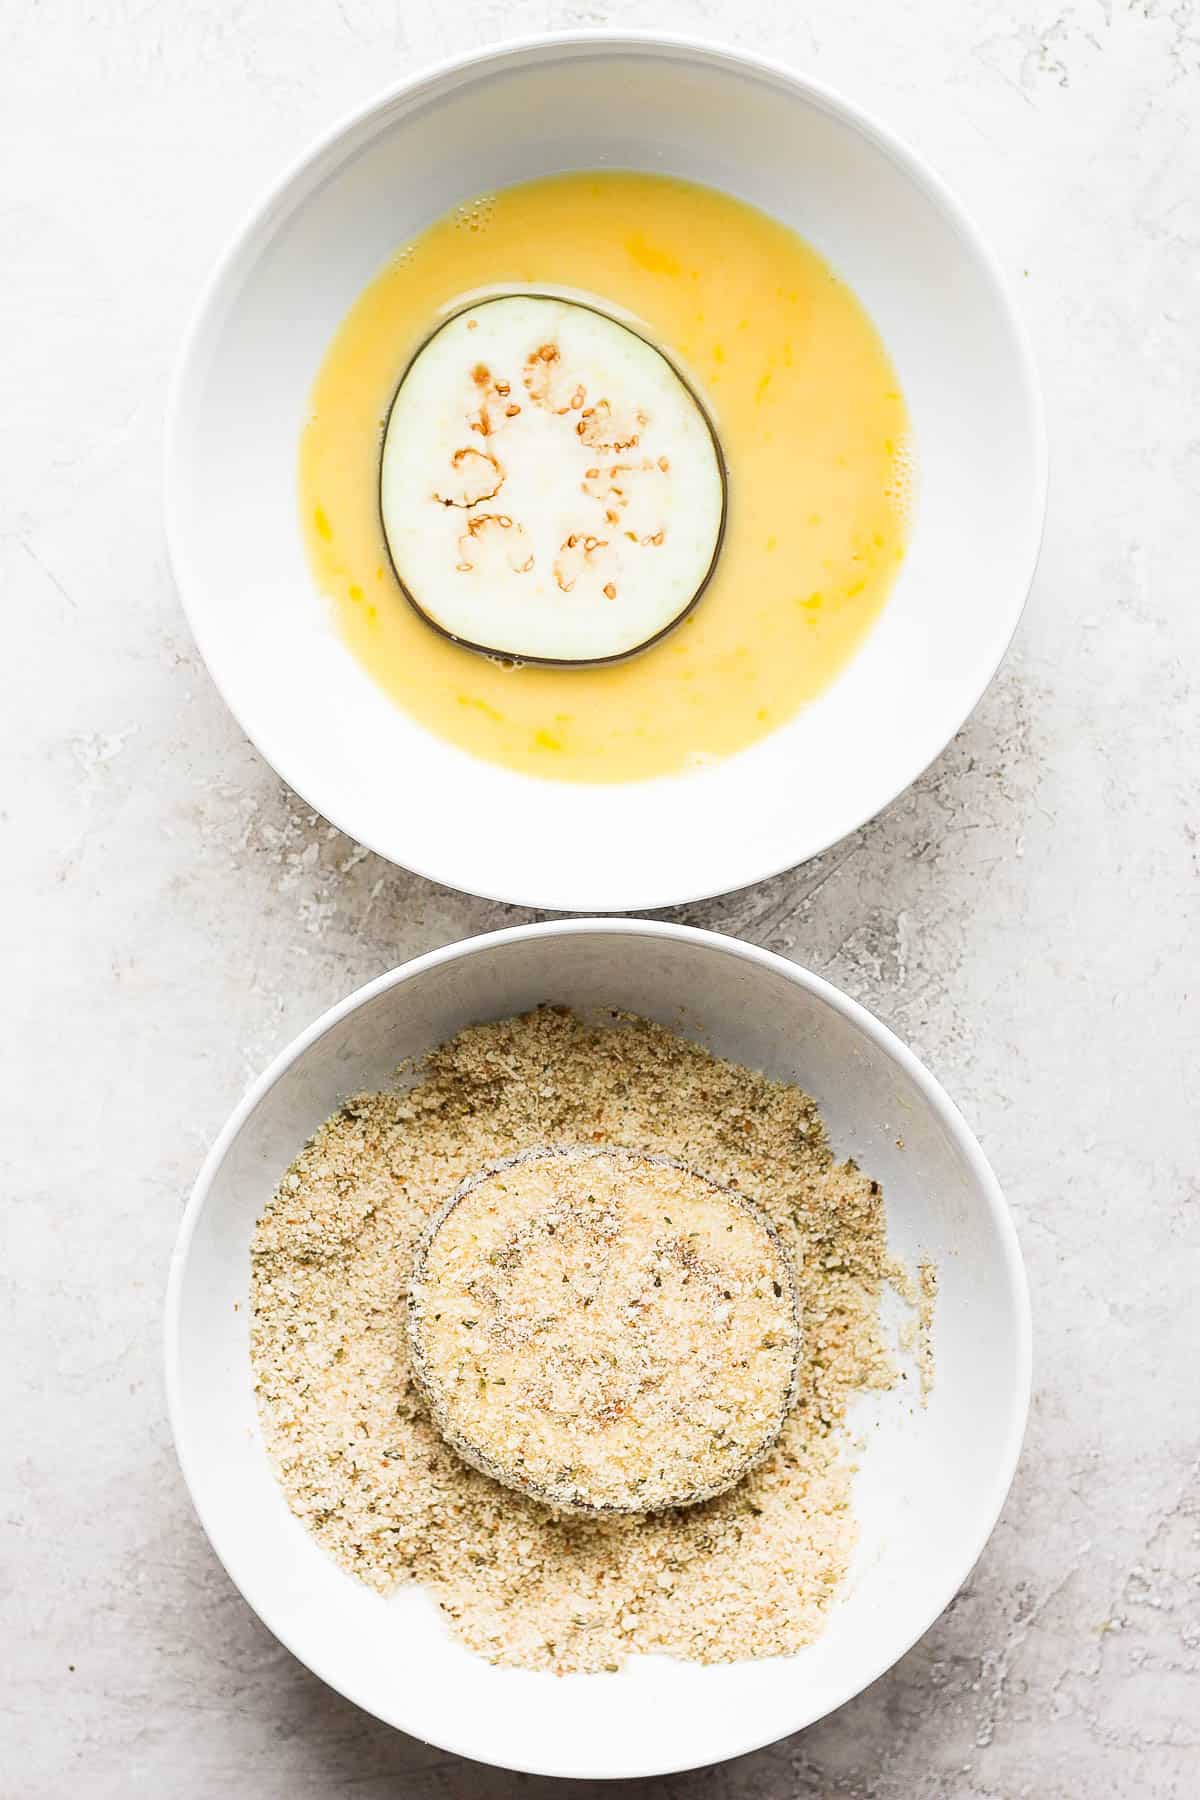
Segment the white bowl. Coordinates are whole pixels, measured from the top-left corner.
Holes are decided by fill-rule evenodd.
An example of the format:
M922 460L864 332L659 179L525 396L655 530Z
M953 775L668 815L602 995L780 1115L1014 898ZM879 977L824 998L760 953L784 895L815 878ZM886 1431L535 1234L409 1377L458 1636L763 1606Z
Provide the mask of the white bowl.
M1014 1471L1026 1418L1030 1378L1030 1326L1024 1269L1007 1208L974 1136L936 1081L885 1027L830 985L770 953L687 927L607 919L530 926L478 938L418 959L368 985L316 1021L256 1083L213 1146L190 1201L172 1263L167 1313L167 1391L181 1466L211 1543L250 1605L287 1646L330 1685L383 1720L456 1753L519 1770L569 1777L645 1776L706 1764L751 1750L811 1723L873 1682L928 1628L967 1576L994 1525ZM385 1600L341 1571L289 1513L259 1440L248 1353L249 1248L255 1220L299 1146L351 1091L389 1084L399 1060L419 1055L468 1023L510 1014L544 1001L633 1009L696 1036L722 1055L798 1082L818 1098L839 1154L852 1154L884 1184L892 1248L905 1258L934 1257L941 1272L933 1339L937 1378L927 1409L895 1391L851 1422L868 1437L854 1491L862 1541L823 1638L794 1657L707 1668L657 1657L633 1658L620 1674L566 1676L496 1669L457 1644L419 1588Z
M1003 657L1033 577L1045 506L1046 456L1036 377L1021 328L992 257L959 207L913 153L846 102L816 84L744 55L676 40L606 34L563 35L492 50L405 84L348 121L294 167L239 234L204 299L178 374L169 417L167 519L174 568L196 640L226 701L265 757L309 803L366 846L429 877L480 895L549 909L626 911L680 903L754 882L819 853L886 805L940 753L974 707ZM908 558L883 615L837 683L789 724L739 755L683 776L606 787L544 781L488 764L434 737L395 706L342 645L308 568L297 515L296 454L312 381L334 330L353 299L400 244L464 197L551 171L607 165L668 171L729 190L793 225L829 259L869 308L897 366L914 421L920 502Z

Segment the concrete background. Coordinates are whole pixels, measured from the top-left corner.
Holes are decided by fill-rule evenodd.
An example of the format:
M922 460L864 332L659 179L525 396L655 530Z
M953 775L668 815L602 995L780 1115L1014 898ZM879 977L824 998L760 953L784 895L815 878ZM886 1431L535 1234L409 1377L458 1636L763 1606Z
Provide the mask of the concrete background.
M200 1156L250 1075L328 1002L410 954L529 915L442 891L366 855L297 803L243 740L197 661L166 568L158 504L163 387L201 277L261 185L342 111L423 62L503 34L597 22L692 29L787 58L875 109L948 177L999 247L1031 326L1046 386L1055 468L1049 535L1035 594L1009 661L968 727L912 793L821 860L775 882L676 915L748 937L814 967L879 1012L931 1062L975 1125L1015 1208L1035 1293L1038 1386L1025 1458L1001 1526L965 1592L919 1646L866 1696L804 1735L722 1769L647 1785L653 1800L1193 1795L1200 1787L1197 1335L1196 959L1200 482L1200 11L1191 0L805 0L626 0L413 1L253 0L204 6L123 0L0 0L0 318L0 579L3 585L3 1208L3 1509L3 1800L358 1796L547 1798L556 1785L476 1769L392 1734L328 1692L269 1638L228 1583L194 1521L167 1438L159 1364L161 1293L172 1236Z

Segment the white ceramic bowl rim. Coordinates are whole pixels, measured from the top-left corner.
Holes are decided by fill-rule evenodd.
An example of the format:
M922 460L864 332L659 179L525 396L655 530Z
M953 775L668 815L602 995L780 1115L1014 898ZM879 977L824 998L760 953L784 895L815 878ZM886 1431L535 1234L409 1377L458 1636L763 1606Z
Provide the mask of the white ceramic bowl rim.
M1014 1476L1027 1423L1032 1379L1032 1336L1028 1283L1014 1224L996 1178L969 1126L939 1082L904 1043L868 1010L822 978L772 952L720 934L672 923L609 917L547 922L479 935L410 960L354 991L327 1011L287 1046L248 1089L209 1151L188 1201L171 1258L165 1309L165 1381L168 1412L182 1473L209 1541L233 1580L199 1501L183 1427L179 1334L183 1277L192 1238L217 1172L248 1118L277 1081L335 1024L382 992L410 981L437 965L522 939L601 933L693 941L770 970L814 994L856 1026L912 1079L962 1154L981 1191L998 1236L1015 1306L1018 1362L1009 1417L1005 1423L988 1505L981 1510L969 1559L953 1581L930 1594L926 1614L901 1654L906 1653L931 1627L969 1576L998 1520ZM355 1704L364 1704L315 1657L300 1652L273 1620L271 1608L244 1576L235 1581L247 1602L292 1654L329 1686ZM841 1701L843 1705L886 1673L898 1658L887 1655ZM520 1772L574 1778L579 1771L513 1764ZM779 1739L755 1737L730 1749L730 1757L748 1753ZM398 1717L391 1722L425 1742L420 1720ZM469 1759L471 1751L462 1743L441 1735L438 1747ZM799 1694L794 1732L813 1723ZM639 1771L621 1770L622 1777L653 1776L675 1771L653 1767Z
M1033 525L1025 576L1006 637L990 667L963 697L957 721L939 748L881 770L873 796L837 831L806 839L800 831L784 856L776 850L761 861L748 854L719 881L674 892L662 888L601 901L606 908L627 912L690 903L771 878L831 848L886 808L929 768L974 711L1003 660L1020 620L1037 567L1044 535L1048 485L1048 453L1043 402L1030 340L996 255L951 190L917 152L832 87L768 58L699 35L599 29L529 34L494 42L426 67L344 115L336 125L308 145L249 210L213 270L193 314L172 376L165 421L167 548L186 618L220 694L260 753L304 801L373 852L395 862L396 855L348 803L328 812L295 775L291 754L248 723L232 703L206 647L207 632L199 608L192 603L176 549L172 472L178 453L185 387L214 303L259 228L283 205L291 187L339 143L400 102L414 103L426 92L488 64L500 66L531 55L593 50L615 53L638 50L690 57L742 71L797 94L852 126L922 188L974 254L1003 316L1017 356L1019 385L1032 436ZM556 911L591 910L597 902L534 895L465 875L457 866L452 877L406 854L403 865L428 880L442 881L486 899Z

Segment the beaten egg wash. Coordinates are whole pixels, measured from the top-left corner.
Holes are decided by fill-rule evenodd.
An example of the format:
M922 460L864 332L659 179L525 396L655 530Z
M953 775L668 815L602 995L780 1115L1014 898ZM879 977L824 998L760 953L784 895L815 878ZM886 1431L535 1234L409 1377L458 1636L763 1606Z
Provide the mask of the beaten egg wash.
M614 782L675 773L740 750L787 721L843 668L883 605L904 553L911 483L907 415L895 372L865 311L819 256L779 222L717 191L660 176L609 172L553 177L506 190L459 209L416 238L366 289L339 328L317 377L299 459L302 521L312 566L349 649L399 706L435 734L491 762L554 779ZM591 668L507 667L441 637L405 598L391 565L380 519L380 453L386 417L399 381L415 352L448 309L481 291L536 292L550 289L578 296L631 320L694 384L712 418L728 472L725 539L713 577L695 609L660 643L620 664Z

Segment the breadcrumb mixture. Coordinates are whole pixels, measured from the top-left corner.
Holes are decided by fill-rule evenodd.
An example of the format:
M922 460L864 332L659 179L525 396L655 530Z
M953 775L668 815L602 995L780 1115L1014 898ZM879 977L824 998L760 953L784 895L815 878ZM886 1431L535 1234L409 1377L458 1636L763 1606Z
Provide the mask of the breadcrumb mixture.
M616 1668L634 1651L716 1663L793 1652L818 1636L855 1542L844 1413L857 1391L890 1387L897 1376L879 1318L888 1265L882 1192L851 1162L835 1164L815 1103L797 1089L734 1065L651 1022L622 1015L596 1026L559 1007L469 1028L430 1054L417 1087L350 1099L298 1156L257 1225L252 1251L252 1358L264 1438L291 1508L341 1565L381 1592L416 1579L434 1595L461 1640L496 1663L559 1672ZM571 1142L630 1146L667 1155L751 1196L774 1226L797 1274L804 1347L796 1402L773 1451L743 1482L710 1502L659 1514L590 1519L563 1514L500 1486L462 1461L435 1430L409 1365L405 1311L410 1260L420 1232L465 1177L502 1157L541 1145Z
M884 1264L884 1278L911 1310L911 1316L900 1326L899 1341L901 1348L915 1355L921 1405L926 1407L934 1386L935 1368L932 1344L932 1330L938 1290L938 1269L931 1260L918 1261L915 1275L901 1260L890 1258Z

